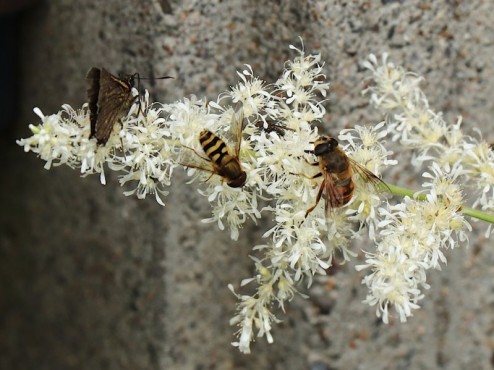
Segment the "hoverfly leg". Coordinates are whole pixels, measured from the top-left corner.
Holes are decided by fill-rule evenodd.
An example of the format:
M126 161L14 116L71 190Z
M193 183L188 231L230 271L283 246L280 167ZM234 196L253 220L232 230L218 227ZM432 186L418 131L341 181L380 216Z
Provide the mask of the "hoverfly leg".
M194 152L195 154L196 155L203 160L210 162L209 161L209 159L205 157L195 150L194 148L183 145L183 149L184 148L188 149ZM189 167L185 164L183 164L184 167Z
M304 218L307 218L308 214L312 212L317 206L322 196L325 186L325 181L323 181L319 189L316 199L315 204L306 211Z
M309 176L305 174L299 173L288 172L292 175L301 176L302 176L308 179L314 179L322 176L324 174L320 172L312 176Z
M307 162L306 163L312 166L319 166L319 162L312 162L312 163L307 160L308 159L304 157L303 159Z
M306 178L310 179L314 179L322 176L324 174L320 172L315 175L308 177Z
M215 174L214 172L212 173L211 174L204 182L208 182Z

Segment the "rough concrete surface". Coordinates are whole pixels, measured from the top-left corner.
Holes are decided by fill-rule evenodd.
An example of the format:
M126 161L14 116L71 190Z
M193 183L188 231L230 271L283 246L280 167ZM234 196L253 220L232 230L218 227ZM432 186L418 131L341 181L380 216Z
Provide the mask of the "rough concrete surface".
M488 140L494 140L492 125L494 81L494 1L335 1L280 1L53 0L40 2L22 15L20 95L21 113L13 131L2 133L2 166L0 226L0 369L439 369L490 369L494 363L494 254L492 243L481 236L486 226L475 222L468 247L448 252L448 266L427 276L431 287L419 309L407 324L382 325L372 309L360 303L367 293L360 283L362 276L353 270L356 262L332 269L329 276L317 278L307 300L297 298L287 308L283 323L274 329L275 342L269 346L263 338L254 345L252 355L241 355L231 345L233 329L228 324L236 301L226 286L251 275L250 247L261 242L263 224L244 227L238 242L231 242L227 234L199 221L208 216L207 199L182 186L183 179L177 179L163 209L151 199L143 201L123 196L116 174L109 176L108 185L101 187L97 177L80 178L77 172L64 167L45 171L42 162L15 145L15 138L29 136L27 125L38 121L31 108L38 106L46 113L56 112L64 102L79 106L84 100L84 75L92 65L103 66L115 73L137 71L143 76L175 75L175 80L158 81L149 87L157 100L170 101L192 94L212 98L236 82L235 70L248 62L259 76L272 83L291 54L288 46L303 37L306 51L321 52L332 87L324 129L329 134L358 123L375 122L382 119L360 94L366 74L358 64L370 53L389 52L393 61L425 76L424 88L433 109L443 112L451 123L459 113L464 117L466 131L478 126ZM355 243L355 251L368 246L365 240ZM402 173L402 181L413 181L413 174Z

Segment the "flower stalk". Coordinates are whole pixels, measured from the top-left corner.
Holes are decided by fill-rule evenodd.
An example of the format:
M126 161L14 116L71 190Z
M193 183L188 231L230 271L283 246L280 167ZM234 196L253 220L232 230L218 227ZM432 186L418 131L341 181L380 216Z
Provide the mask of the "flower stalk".
M426 195L418 193L416 191L388 183L386 185L392 195L396 195L402 197L408 196L409 197L424 201L426 200ZM465 215L484 221L494 224L494 215L489 213L484 212L476 209L463 206L461 206L460 211Z

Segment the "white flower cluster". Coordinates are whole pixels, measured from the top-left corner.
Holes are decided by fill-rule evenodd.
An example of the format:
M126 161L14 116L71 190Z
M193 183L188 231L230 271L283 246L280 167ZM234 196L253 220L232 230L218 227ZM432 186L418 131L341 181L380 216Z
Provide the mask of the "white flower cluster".
M420 308L417 303L423 296L421 289L428 289L430 285L426 284L426 270L433 268L440 269L440 263L447 263L442 249L452 249L461 241L468 240L464 229L472 230L460 212L463 199L460 188L456 181L459 172L454 170L446 174L435 162L431 167L432 173L423 173L430 181L423 184L426 193L421 195L422 200L412 199L407 196L402 203L379 209L381 220L378 225L379 235L376 252L366 252L366 264L357 266L357 270L371 269L371 273L364 278L363 282L370 290L365 302L371 305L377 305L376 313L385 323L389 323L389 308L393 306L403 323L412 313L412 309Z
M132 183L135 187L126 195L135 194L141 199L152 193L161 205L176 166L184 165L195 179L203 180L204 186L200 191L212 205L212 215L205 222L217 222L220 229L229 228L232 240L239 237L239 229L246 220L261 218L261 211L270 214L277 224L264 235L270 242L253 248L264 257L255 260L258 275L241 283L257 282L258 286L254 296L239 296L238 312L231 322L239 325L239 341L235 343L242 352L248 353L255 333L272 341L271 324L278 321L270 310L274 301L283 309L284 302L291 300L304 279L310 286L314 274L324 274L338 249L347 259L356 254L349 249L350 241L358 235L356 226L368 225L372 236L377 224L377 209L381 200L374 190L367 185L365 179L355 176L356 189L347 207L332 209L330 218L325 211L324 200L307 215L307 210L315 204L323 178L314 176L320 172L313 150L319 135L314 123L323 119L325 112L321 99L326 97L329 84L325 82L320 55L305 55L304 51L291 46L299 55L288 63L280 79L269 86L255 77L249 65L239 73L239 83L212 103L193 98L185 99L170 104L150 103L147 94L137 100L126 116L122 118L105 145L97 145L95 139L89 139L89 114L87 104L77 111L67 105L57 114L46 117L36 110L42 121L40 126L31 126L33 136L18 141L26 150L36 152L49 166L64 164L81 169L82 174L99 173L104 184L104 166L121 173L120 184ZM204 129L223 139L232 155L236 139L231 131L240 109L244 121L238 159L247 176L245 186L233 189L209 162L210 171L204 170L208 159L198 139ZM378 174L384 166L394 163L388 159L389 153L381 143L386 131L383 123L371 128L360 126L342 132L339 138L346 153L371 171ZM271 200L272 204L261 209L258 199Z
M242 286L252 282L257 284L256 291L252 296L238 294L239 301L237 313L230 322L239 326L239 340L233 344L239 347L241 352L248 353L256 331L258 337L265 335L268 341L272 342L271 325L279 321L271 311L271 306L277 305L283 310L285 301L290 301L297 292L297 287L305 280L310 287L314 274L323 274L330 267L335 252L340 251L346 260L355 255L349 248L351 240L358 236L356 225L368 225L369 234L373 235L377 221L377 207L382 203L378 193L367 183L367 179L355 176L356 185L352 198L346 207L332 209L328 218L322 203L306 216L307 210L315 203L322 179L313 177L320 172L320 168L310 165L318 161L311 152L319 135L313 123L323 118L325 112L318 97L325 97L328 84L320 82L323 78L320 56L305 55L303 50L297 50L300 55L288 64L282 76L275 84L275 96L282 96L282 100L274 100L274 105L261 120L267 129L254 134L254 150L258 155L257 174L263 179L260 183L275 202L267 211L274 212L275 226L263 235L270 239L269 243L254 248L264 255L259 259L254 257L257 273L255 277L242 281ZM358 163L378 175L385 166L395 163L387 158L391 153L384 147L381 141L386 134L383 122L373 127L357 126L353 129L342 131L339 137L344 151ZM269 133L270 121L282 126L282 136L274 129Z
M80 168L81 174L85 175L99 173L101 183L106 184L104 172L106 163L110 169L124 172L119 181L122 185L132 181L137 183L135 189L125 194L132 194L136 193L139 198L144 198L148 194L155 194L158 203L163 204L159 194L168 194L162 186L169 185L172 171L177 165L172 159L172 154L169 143L170 132L161 116L165 108L160 104L149 105L149 97L147 93L130 108L127 116L121 120L121 128L118 135L111 135L106 145L98 146L95 139L89 139L90 130L88 104L84 104L82 108L76 110L68 105L64 105L59 113L45 117L37 107L34 111L41 118L42 122L39 126L29 125L33 135L29 138L18 140L18 144L24 147L24 151L31 151L38 154L40 158L46 161L45 168L65 164L73 168Z
M370 290L365 302L377 306L377 313L386 324L389 320L389 308L393 306L401 321L405 321L418 306L417 302L423 298L422 290L430 288L426 281L426 269L441 269L440 263L447 263L443 249L451 249L468 239L464 230L472 230L462 213L464 205L463 191L473 188L473 195L478 195L474 205L479 204L486 210L492 210L493 200L492 193L494 177L494 156L485 142L463 134L460 128L461 118L453 125L449 125L443 120L442 115L430 109L426 96L419 87L420 77L392 64L384 53L380 63L373 54L363 65L372 72L372 85L364 92L370 94L370 101L386 115L386 121L393 140L400 142L401 148L414 150L415 159L413 163L418 169L425 163L430 170L422 175L429 180L421 185L424 190L415 194L413 199L407 196L402 203L379 209L380 219L376 252L366 252L366 264L358 266L358 270L368 269L372 272L362 280Z
M203 185L199 191L212 205L211 217L204 221L217 223L220 229L228 228L232 239L239 238L239 230L248 219L256 220L266 213L276 222L264 235L266 243L254 247L256 275L242 281L241 285L256 284L253 295L236 294L240 302L230 324L238 326L238 340L233 343L242 353L249 353L251 343L257 335L272 342L272 324L279 322L273 312L273 305L281 308L297 294L301 285L311 286L314 274L325 274L337 251L347 260L356 255L349 247L364 228L377 245L375 252L366 251L366 262L357 269L370 271L363 281L370 289L366 302L377 307L377 314L388 323L392 306L403 322L417 308L423 289L427 289L426 271L445 262L444 249L453 248L466 238L465 230L471 228L462 215L463 199L459 178L475 177L480 180L471 185L480 187L481 195L475 202L488 210L493 208L494 180L493 155L486 144L462 134L459 122L450 127L428 107L427 99L418 86L421 78L392 65L385 55L380 64L372 54L365 64L373 73L374 84L367 90L374 104L387 113L386 121L369 127L358 125L339 133L340 156L349 157L351 171L335 174L321 168L322 157L314 151L322 136L314 124L323 119L325 110L322 104L329 87L324 75L320 55L306 55L304 50L289 46L299 54L286 64L282 75L274 84L267 84L256 77L249 65L238 73L240 80L236 86L209 102L192 97L167 104L150 102L147 92L136 100L125 117L120 119L104 146L89 138L90 127L88 105L76 110L66 104L58 114L45 116L36 108L42 124L30 127L33 136L17 141L25 150L37 153L46 163L45 168L63 164L80 169L83 175L99 173L103 184L105 167L119 172L121 185L133 185L133 189L124 194L144 198L151 193L161 205L176 167L186 167L192 178ZM389 133L397 140L416 151L415 163L429 165L422 191L398 204L382 206L382 190L393 192L394 187L376 178L388 166L396 164L383 141ZM218 152L225 144L234 164L238 163L247 176L241 187L231 187L220 162L214 162L200 137ZM345 193L345 203L332 207L329 191ZM337 177L339 189L326 185Z
M435 162L446 172L456 169L456 176L460 176L459 180L475 199L473 207L480 206L482 210L490 212L494 211L494 152L489 144L482 139L478 131L476 137L464 134L461 128L462 119L460 116L455 124L449 124L444 121L441 113L434 112L429 106L428 100L419 86L422 78L401 68L388 61L388 54L383 54L380 62L372 53L363 65L372 72L372 85L364 92L370 95L370 102L386 115L386 121L393 140L399 141L403 149L407 148L415 150L413 163L417 168L424 164L430 165ZM489 227L487 235L491 232Z

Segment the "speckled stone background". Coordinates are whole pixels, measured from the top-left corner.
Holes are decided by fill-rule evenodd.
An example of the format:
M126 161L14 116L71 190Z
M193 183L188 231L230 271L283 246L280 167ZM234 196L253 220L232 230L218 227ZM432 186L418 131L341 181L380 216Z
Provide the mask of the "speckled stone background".
M19 76L21 112L12 130L1 132L2 175L0 197L0 369L351 369L491 369L494 363L494 245L482 236L486 225L475 223L469 247L448 252L448 265L428 275L431 286L420 310L405 324L382 325L371 308L360 303L366 294L352 263L332 269L329 276L317 278L308 300L297 298L287 308L283 323L274 328L275 343L268 345L263 337L254 344L252 355L242 355L230 345L234 329L227 325L236 301L226 286L251 275L250 247L261 242L264 225L244 227L238 242L231 242L227 234L199 221L208 216L208 202L177 178L164 209L150 199L143 201L123 196L116 174L110 175L106 186L101 186L97 177L80 178L77 172L64 167L45 171L42 162L15 145L15 138L28 136L28 123L39 123L31 108L37 106L47 113L57 112L63 102L78 106L84 102L84 75L92 65L104 66L115 73L137 71L143 76L175 75L176 79L147 83L155 99L168 102L191 94L212 98L236 82L236 70L248 62L259 76L270 82L277 78L286 59L293 55L287 47L303 36L306 52L321 52L332 87L323 130L336 134L340 128L383 119L360 94L366 73L358 64L370 53L389 52L393 61L425 76L423 87L434 110L441 111L452 124L461 113L466 131L479 127L488 140L494 141L492 121L494 104L494 1L368 1L281 1L52 0L39 2L22 13ZM405 166L398 181L413 186L415 175ZM363 240L355 244L355 250L373 246Z

